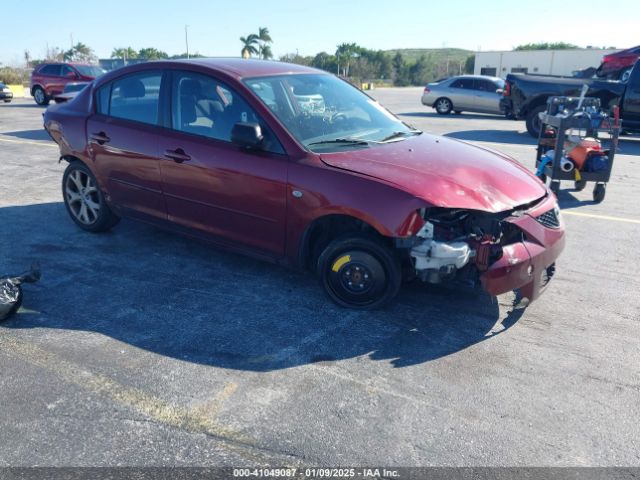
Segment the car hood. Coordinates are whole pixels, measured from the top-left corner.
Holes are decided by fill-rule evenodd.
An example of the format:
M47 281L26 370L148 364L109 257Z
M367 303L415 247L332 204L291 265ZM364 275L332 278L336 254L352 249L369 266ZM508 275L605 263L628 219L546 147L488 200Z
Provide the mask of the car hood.
M358 150L348 150L320 155L323 162L330 166L369 176L395 185L434 206L480 210L490 212L501 212L533 202L546 194L546 187L531 173L511 158L495 151L450 138L423 134L405 140Z

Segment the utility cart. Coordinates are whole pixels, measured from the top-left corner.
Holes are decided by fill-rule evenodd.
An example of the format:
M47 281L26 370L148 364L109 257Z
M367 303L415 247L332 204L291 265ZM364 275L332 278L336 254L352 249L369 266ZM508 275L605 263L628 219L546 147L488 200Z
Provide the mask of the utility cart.
M607 184L610 178L620 130L620 122L617 107L614 107L614 119L601 110L599 98L550 97L547 103L547 111L540 114L541 125L538 141L536 157L536 175L544 182L550 179L550 189L557 194L562 180L574 182L575 190L580 191L586 187L587 182L594 182L593 201L599 203L605 198ZM566 148L570 140L575 145L576 140L597 142L599 146L598 136L599 132L610 132L609 151L598 148L588 153L593 157L589 164L583 159L584 163L574 162L567 156ZM571 131L578 134L570 135Z

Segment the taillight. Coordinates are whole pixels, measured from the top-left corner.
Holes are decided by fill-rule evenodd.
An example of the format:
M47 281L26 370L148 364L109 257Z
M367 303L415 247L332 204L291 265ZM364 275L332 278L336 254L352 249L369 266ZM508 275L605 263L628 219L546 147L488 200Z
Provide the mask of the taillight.
M509 82L505 82L505 86L503 90L503 96L505 96L505 97L510 95L511 87L510 83Z
M430 93L431 90L427 87L424 88L424 93Z

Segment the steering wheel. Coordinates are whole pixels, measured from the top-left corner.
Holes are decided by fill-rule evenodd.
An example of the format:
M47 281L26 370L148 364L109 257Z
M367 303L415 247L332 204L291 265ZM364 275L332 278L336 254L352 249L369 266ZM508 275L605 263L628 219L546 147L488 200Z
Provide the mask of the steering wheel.
M343 122L344 121L348 119L348 118L346 114L342 112L336 112L329 117L329 123Z

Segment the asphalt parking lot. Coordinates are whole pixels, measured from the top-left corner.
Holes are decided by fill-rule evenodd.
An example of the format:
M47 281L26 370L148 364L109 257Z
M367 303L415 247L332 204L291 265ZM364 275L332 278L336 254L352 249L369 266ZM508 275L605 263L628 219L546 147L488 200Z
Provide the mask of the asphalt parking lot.
M412 284L405 287L391 308L369 313L344 310L329 303L313 277L227 252L141 224L123 221L108 234L93 235L79 231L67 216L59 190L64 164L57 164L57 148L42 129L41 108L29 99L0 105L0 274L25 270L36 259L44 273L39 284L25 286L25 307L11 320L0 324L0 466L77 466L288 465L637 466L640 462L640 290L638 238L640 231L640 137L622 139L605 202L593 205L590 188L576 193L565 183L559 196L567 229L567 247L558 264L558 272L544 296L524 310L513 309L514 294L492 297ZM421 88L374 90L371 94L408 122L424 130L482 144L509 154L533 169L535 144L522 123L484 115L439 116L419 103Z

